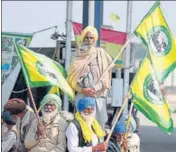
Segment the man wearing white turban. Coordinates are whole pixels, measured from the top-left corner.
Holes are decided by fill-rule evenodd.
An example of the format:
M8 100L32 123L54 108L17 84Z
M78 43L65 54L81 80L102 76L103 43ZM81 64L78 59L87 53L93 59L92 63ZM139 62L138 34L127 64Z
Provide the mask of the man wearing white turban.
M35 118L32 123L28 133L25 140L25 145L27 149L31 152L65 152L66 150L66 142L65 131L68 124L61 116L60 114L61 108L62 103L60 97L54 94L47 94L43 99L40 104L41 106L41 111L43 115L40 120L41 120L41 124L38 124L37 120ZM42 136L44 133L45 137Z
M108 118L107 115L106 104L107 100L106 95L110 88L111 84L111 69L105 73L104 77L99 81L98 80L104 72L107 67L111 63L112 59L106 52L106 51L99 47L96 47L96 43L98 39L98 33L96 29L94 27L88 26L83 31L81 35L81 39L82 45L80 49L78 49L70 67L68 75L68 81L72 88L75 89L78 94L76 100L77 101L81 98L85 96L94 97L96 100L96 118L102 126L103 127L105 127L105 124Z

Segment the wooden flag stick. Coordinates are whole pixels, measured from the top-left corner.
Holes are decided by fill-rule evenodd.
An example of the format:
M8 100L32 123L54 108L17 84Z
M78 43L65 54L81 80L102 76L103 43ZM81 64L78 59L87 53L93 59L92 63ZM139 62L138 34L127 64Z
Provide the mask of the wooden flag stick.
M109 134L106 140L105 139L105 143L109 144L108 143L109 141L114 129L116 124L118 121L123 110L128 102L128 100L130 97L130 92L128 92L125 98L121 108L119 112L117 111L118 114L114 122L114 124L113 124Z
M131 116L134 103L132 102L130 107L130 111L129 112L126 126L125 139L125 141L128 137L128 135L130 128ZM122 146L121 148L121 152L124 152L124 150Z
M130 108L130 110L128 116L126 128L125 138L127 138L129 131L131 119L132 111L134 103L132 101Z
M39 125L40 124L41 124L39 116L37 112L36 104L35 104L31 89L30 87L28 78L24 65L25 64L21 57L18 46L17 45L13 40L14 47L16 48L16 52L19 58L19 59L21 66L22 70L25 80L29 93L30 99L32 100L30 100L32 103L34 110L34 111L36 114L37 120ZM43 137L45 137L44 133L42 133L43 135Z
M37 113L39 113L41 109L41 105L37 111Z
M110 64L105 70L101 76L95 84L97 84L100 80L101 82L101 80L107 71L111 69L114 65L114 64L116 61L120 56L130 41L130 39L128 39L123 46L120 51L114 59Z
M29 90L29 95L31 99L31 101L33 105L34 111L36 114L38 122L38 124L41 124L39 115L37 110L36 105L34 101L34 100L31 89L27 84L28 92ZM42 138L46 138L46 136L44 132L42 132Z
M34 111L36 114L38 122L40 122L40 120L37 110L36 105L34 101L34 100L31 89L27 84L28 92L29 90L29 95L31 100L30 100L32 103L34 110Z

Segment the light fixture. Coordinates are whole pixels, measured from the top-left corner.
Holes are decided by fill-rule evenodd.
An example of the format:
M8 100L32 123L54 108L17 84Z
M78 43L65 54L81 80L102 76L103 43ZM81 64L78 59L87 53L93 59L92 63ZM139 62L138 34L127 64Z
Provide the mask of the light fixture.
M60 36L60 35L57 31L57 27L56 25L54 34L51 35L51 39L53 40L57 40Z
M55 33L51 35L51 39L53 40L57 40L61 35L57 32L55 30Z

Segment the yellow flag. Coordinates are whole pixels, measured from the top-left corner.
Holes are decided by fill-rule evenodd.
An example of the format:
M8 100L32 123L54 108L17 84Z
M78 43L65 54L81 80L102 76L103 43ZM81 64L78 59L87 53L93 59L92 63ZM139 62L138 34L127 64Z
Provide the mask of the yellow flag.
M114 13L112 11L110 14L110 19L117 22L118 21L120 20L120 17Z
M37 53L34 52L28 49L21 45L14 43L18 57L19 57L22 68L22 69L27 85L31 87L51 86L56 86L69 95L72 100L74 99L74 93L71 87L64 76L65 76L63 68L60 67L63 67L51 59L41 54Z
M141 64L141 65L136 74L130 87L131 87L131 92L133 99L134 104L137 109L141 112L150 120L157 124L159 128L163 131L167 133L171 133L173 130L173 122L171 118L170 112L166 99L162 96L159 85L157 81L155 76L154 71L148 58L145 58Z
M56 86L51 86L49 89L48 94L55 94L60 96L60 92L58 87Z
M158 0L153 6L144 18L136 29L134 33L139 37L140 37L144 44L148 47L149 51L150 59L156 72L157 78L159 82L163 82L169 74L176 66L176 43L174 38L163 15L160 7L160 3Z

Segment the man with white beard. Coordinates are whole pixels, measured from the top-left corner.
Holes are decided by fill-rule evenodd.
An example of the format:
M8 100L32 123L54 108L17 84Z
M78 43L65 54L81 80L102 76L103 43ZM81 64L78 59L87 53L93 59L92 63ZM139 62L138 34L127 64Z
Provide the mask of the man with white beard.
M94 152L98 151L101 152L105 152L107 148L107 144L103 143L103 138L105 135L105 133L98 122L95 118L96 113L95 108L96 110L96 103L95 98L89 97L84 97L80 99L77 104L77 111L75 115L75 119L70 123L66 131L67 143L67 147L69 152Z
M102 127L105 128L105 125L108 119L107 110L107 94L111 87L111 83L112 69L107 70L106 72L107 67L111 64L112 60L112 59L109 55L103 48L97 47L96 48L96 44L98 39L98 34L97 29L91 26L88 26L82 31L80 39L81 43L81 47L80 48L76 50L75 55L70 66L68 73L68 81L70 85L77 93L76 98L76 102L81 98L85 96L92 97L94 97L96 101L96 118ZM104 75L102 79L98 79L103 75Z
M28 133L25 140L25 145L28 149L31 152L65 152L66 148L66 142L65 131L68 124L60 115L61 107L62 103L60 97L54 94L47 94L43 99L40 104L41 106L41 111L43 115L40 120L41 120L41 124L38 124L37 120L35 118L32 123Z

